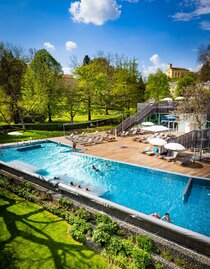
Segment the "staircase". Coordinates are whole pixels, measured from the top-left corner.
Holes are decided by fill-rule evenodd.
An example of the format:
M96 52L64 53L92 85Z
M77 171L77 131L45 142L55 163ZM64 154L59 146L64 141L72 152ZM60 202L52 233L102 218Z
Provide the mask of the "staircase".
M130 116L120 123L116 128L117 135L119 135L121 132L126 131L130 129L136 124L140 123L147 117L151 114L153 113L153 111L156 107L156 103L146 103L135 115L131 116Z

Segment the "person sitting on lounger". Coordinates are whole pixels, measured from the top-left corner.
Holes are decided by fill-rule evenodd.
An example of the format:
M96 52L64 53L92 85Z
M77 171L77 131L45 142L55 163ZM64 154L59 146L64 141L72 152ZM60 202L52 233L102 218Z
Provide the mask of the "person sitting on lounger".
M156 212L154 213L153 213L149 216L152 216L158 219L161 219L160 215Z
M168 152L169 151L162 151L164 152L160 153L160 156L167 156Z
M165 214L161 219L161 220L165 220L167 222L171 222L170 216L169 213L165 213Z
M149 151L145 153L150 156L156 155L157 156L159 150L158 147L154 147L152 151Z

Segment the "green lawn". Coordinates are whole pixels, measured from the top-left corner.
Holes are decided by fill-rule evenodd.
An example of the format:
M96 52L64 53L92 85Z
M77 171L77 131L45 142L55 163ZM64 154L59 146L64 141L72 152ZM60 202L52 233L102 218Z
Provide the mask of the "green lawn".
M15 268L22 269L39 269L54 269L52 268L60 269L64 268L81 269L89 268L93 269L114 268L111 266L109 267L107 263L102 257L90 250L85 246L73 240L69 234L69 225L61 219L45 211L35 204L27 202L2 188L0 188L0 261L0 268L5 269Z
M4 143L8 143L24 141L31 140L42 139L46 138L62 136L64 133L61 131L45 131L33 130L24 132L21 130L17 130L17 131L22 133L22 135L15 135L1 134L0 137L0 144Z

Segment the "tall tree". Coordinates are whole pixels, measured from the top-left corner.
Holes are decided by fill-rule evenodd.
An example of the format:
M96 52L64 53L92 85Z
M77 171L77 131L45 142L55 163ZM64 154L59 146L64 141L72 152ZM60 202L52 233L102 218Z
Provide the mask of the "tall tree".
M21 93L22 93L20 102L19 102L22 108L23 113L25 121L28 122L43 122L45 121L47 117L46 100L46 94L40 90L41 85L37 79L35 79L34 73L30 65L27 69L22 81Z
M138 65L135 58L132 60L126 60L119 62L118 62L115 74L115 86L114 84L115 99L118 100L118 105L125 110L128 116L130 115L130 108L136 108L136 104L139 102L143 101L144 89L145 89L144 84L142 78L139 73L138 69Z
M186 88L186 87L194 84L196 80L196 77L193 75L187 75L183 77L178 80L176 90L176 95L178 96L182 96L183 94L183 89Z
M95 74L94 75L95 79L94 82L96 91L95 101L99 108L101 108L105 109L105 114L108 115L109 113L109 109L113 100L113 76L115 71L114 70L113 66L110 65L109 60L104 57L99 57L92 60L91 65L94 65Z
M59 94L58 95L58 102L59 100L61 110L67 111L70 119L72 123L74 120L75 115L77 114L81 106L81 102L82 96L80 91L78 87L78 83L76 79L71 76L67 76L66 74L60 81L58 87Z
M207 113L207 109L210 102L210 87L202 84L197 83L190 86L186 87L183 91L184 100L178 104L177 110L174 112L177 114L181 114L183 115L185 119L192 117L196 122L199 129L201 129L204 124L207 121L202 116Z
M95 100L96 92L95 82L96 78L95 79L96 70L96 66L93 64L89 64L87 65L83 65L77 68L74 72L74 73L77 77L78 82L78 86L82 94L82 102L84 105L86 109L89 121L91 120L91 116L94 104L95 104Z
M40 49L42 50L37 51L34 57L29 66L32 70L39 89L40 94L44 96L45 98L45 102L48 115L48 118L49 122L52 122L52 117L54 110L55 112L57 102L56 93L57 93L55 89L56 88L57 80L61 78L63 73L61 65L49 54L49 52L44 49Z
M21 122L23 126L23 129L25 129L24 120L23 122L22 112L20 107L18 103L21 98L21 82L24 74L27 67L23 60L19 59L18 57L14 55L12 51L7 49L3 43L1 43L0 46L0 85L3 91L4 91L4 95L1 96L1 102L3 97L7 99L7 103L10 108L12 117L12 120L16 123Z
M202 45L199 49L198 56L198 60L202 65L201 70L200 68L199 74L201 81L207 82L206 81L210 80L210 43L206 46Z
M152 98L158 101L165 97L169 97L170 96L169 85L169 78L160 70L159 70L154 74L150 74L148 78L148 81L146 85L146 93L145 91L146 98Z

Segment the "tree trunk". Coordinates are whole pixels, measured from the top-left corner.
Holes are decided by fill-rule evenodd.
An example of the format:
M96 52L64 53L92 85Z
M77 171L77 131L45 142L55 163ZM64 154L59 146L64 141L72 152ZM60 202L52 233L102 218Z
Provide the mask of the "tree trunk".
M89 97L88 102L88 121L91 121L91 101Z
M51 122L52 122L52 120L51 107L49 103L48 106L48 121Z
M17 110L20 121L22 125L22 128L25 132L26 129L24 121L21 110L18 106L17 109Z
M105 107L105 115L109 115L108 108L106 104Z

